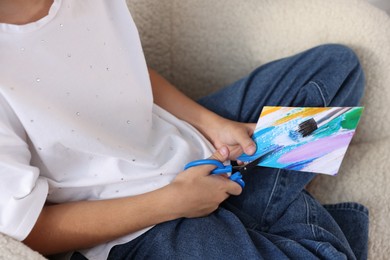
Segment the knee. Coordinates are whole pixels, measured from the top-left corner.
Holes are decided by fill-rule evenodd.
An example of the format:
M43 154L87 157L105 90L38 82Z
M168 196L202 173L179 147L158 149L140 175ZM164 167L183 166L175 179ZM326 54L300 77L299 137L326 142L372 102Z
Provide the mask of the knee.
M356 101L357 104L364 92L365 76L361 65L358 57L354 51L350 47L340 44L326 44L317 47L315 51L317 56L323 61L323 66L328 67L327 72L327 77L335 79L337 83L335 87L339 88L342 87L348 90L344 94L352 95Z
M322 57L328 60L328 62L333 62L339 66L336 67L344 68L349 70L356 69L361 70L361 67L359 59L355 52L349 47L345 45L339 44L325 44L319 46L315 49L318 54Z

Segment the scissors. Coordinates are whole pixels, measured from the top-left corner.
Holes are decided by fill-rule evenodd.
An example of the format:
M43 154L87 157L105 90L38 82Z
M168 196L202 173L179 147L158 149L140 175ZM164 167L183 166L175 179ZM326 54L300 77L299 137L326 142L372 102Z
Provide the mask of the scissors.
M225 165L221 162L217 160L213 159L206 159L196 160L189 163L185 165L184 170L193 167L203 165L213 165L218 167L212 171L211 170L211 174L217 174L232 173L229 179L239 184L243 188L245 187L245 183L243 180L243 175L255 167L267 156L276 150L272 150L265 153L256 159L247 164L236 166L229 165Z

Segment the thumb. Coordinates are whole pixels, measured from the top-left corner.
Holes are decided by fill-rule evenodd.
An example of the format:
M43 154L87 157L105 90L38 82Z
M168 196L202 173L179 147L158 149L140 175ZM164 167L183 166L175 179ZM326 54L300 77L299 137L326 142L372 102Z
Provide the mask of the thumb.
M244 153L248 155L253 155L256 151L256 145L254 141L248 136L239 136L237 139L237 141L241 147Z
M227 160L229 156L229 149L225 146L223 146L219 148L207 159L211 159L216 160L221 162L221 166L223 163L223 162ZM200 161L204 161L202 160L198 160L201 162L198 166L194 167L190 167L186 169L192 171L196 171L196 169L202 169L201 172L205 175L209 175L211 171L215 169L217 166L213 164L204 164ZM194 161L195 164L196 166L196 161Z
M224 146L222 146L209 158L212 159L216 159L222 162L227 160L229 156L229 151L228 147ZM226 179L226 181L227 193L231 195L239 195L242 191L242 189L240 185L239 184L228 179Z
M222 162L226 161L229 157L229 150L227 146L222 146L215 151L213 155L211 155L210 159L214 159L218 160Z
M256 151L256 145L254 141L251 137L253 134L255 128L255 124L247 124L245 125L247 133L248 134L239 136L238 141L242 148L245 154L250 155L254 154Z

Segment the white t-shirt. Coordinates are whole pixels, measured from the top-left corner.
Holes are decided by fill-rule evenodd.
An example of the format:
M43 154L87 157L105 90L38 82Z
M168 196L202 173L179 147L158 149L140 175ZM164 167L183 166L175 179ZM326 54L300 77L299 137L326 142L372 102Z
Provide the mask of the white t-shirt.
M213 149L204 137L192 127L154 104L146 65L137 31L124 0L55 0L47 16L34 23L23 25L0 24L0 232L20 240L24 239L31 230L45 202L60 203L70 201L107 199L141 194L167 185L183 168L184 164L192 160L208 157ZM105 258L113 245L129 241L147 230L136 233L86 251L86 256L94 259Z

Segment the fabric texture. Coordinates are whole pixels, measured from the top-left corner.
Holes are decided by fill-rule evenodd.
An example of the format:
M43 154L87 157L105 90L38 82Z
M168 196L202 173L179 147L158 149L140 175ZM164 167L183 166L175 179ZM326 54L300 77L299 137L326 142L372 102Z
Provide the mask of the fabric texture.
M363 103L365 110L362 120L344 161L340 173L336 178L324 176L317 177L310 187L311 192L324 203L336 203L342 201L357 201L367 206L370 210L369 259L387 259L390 252L390 238L388 216L390 212L388 186L390 182L388 171L390 165L388 161L390 142L390 119L385 108L390 102L390 22L389 16L362 0L329 1L313 0L289 1L277 0L217 1L195 0L127 0L128 4L141 35L142 42L149 65L155 68L193 98L198 98L214 91L246 75L256 67L269 61L284 57L323 43L341 43L352 47L359 57L366 74L366 88ZM0 258L9 259L38 259L37 254L28 250L24 245L6 236L0 235Z

